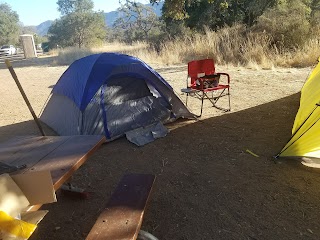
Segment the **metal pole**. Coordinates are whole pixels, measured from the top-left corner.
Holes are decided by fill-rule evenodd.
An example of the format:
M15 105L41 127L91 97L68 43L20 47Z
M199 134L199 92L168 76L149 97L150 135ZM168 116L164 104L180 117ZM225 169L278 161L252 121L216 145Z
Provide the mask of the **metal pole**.
M20 92L32 115L40 131L42 136L45 136L45 134L40 124L40 122L33 109L22 87L14 70L9 60L7 59L6 58L5 62L17 86L20 91Z

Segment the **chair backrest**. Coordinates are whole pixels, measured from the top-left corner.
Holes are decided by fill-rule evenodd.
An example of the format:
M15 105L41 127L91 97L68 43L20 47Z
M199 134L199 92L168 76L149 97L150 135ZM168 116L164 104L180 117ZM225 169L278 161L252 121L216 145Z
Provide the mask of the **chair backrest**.
M215 73L214 59L203 59L201 60L195 60L188 63L188 75L191 79L191 85L193 85L197 78L198 78L205 75L211 75Z

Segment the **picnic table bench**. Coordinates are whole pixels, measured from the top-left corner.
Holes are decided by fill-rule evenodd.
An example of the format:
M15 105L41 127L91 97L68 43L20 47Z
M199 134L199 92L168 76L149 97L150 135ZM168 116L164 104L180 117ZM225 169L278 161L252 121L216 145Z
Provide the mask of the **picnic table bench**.
M85 240L113 240L117 239L126 240L132 240L137 239L140 229L145 209L155 180L155 176L150 174L127 174L123 176L105 208L99 216L96 222Z

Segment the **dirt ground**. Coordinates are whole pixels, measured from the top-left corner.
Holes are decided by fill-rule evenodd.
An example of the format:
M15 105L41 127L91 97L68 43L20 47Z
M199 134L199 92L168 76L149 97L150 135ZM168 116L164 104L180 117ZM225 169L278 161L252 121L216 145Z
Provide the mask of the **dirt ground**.
M299 92L312 68L259 70L227 66L217 66L217 70L228 72L231 76L231 93L232 111L227 114L205 104L203 117L197 121L179 121L168 126L170 133L165 137L142 147L137 147L124 138L102 145L73 176L72 183L93 193L88 200L71 199L57 192L58 202L42 206L50 211L30 239L34 240L67 240L77 240L85 238L124 173L151 173L156 175L156 180L141 228L151 233L161 240L231 239L320 239L320 170L308 168L293 160L273 161L273 156L278 153L290 137L292 124L299 105ZM36 126L7 69L0 62L0 79L2 83L0 89L0 143L16 135L38 134ZM50 61L41 59L32 62L12 63L37 115L40 112L53 86L67 67L50 67ZM180 89L185 87L186 65L165 67L153 66L174 88L184 101L186 97L180 94ZM192 112L199 113L200 101L196 99L189 99ZM247 149L260 156L256 157L246 152Z

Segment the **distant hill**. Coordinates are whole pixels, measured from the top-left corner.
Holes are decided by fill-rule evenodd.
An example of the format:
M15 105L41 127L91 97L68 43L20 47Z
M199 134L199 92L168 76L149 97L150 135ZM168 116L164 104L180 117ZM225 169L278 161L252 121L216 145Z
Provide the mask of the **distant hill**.
M49 28L53 22L52 20L48 20L42 23L37 26L36 27L36 31L38 35L43 36L47 34Z
M53 22L52 20L48 20L42 23L37 26L35 26L37 34L41 36L43 36L47 34L49 28ZM108 27L111 27L117 18L120 16L119 11L112 11L110 12L104 13L105 15L105 22ZM153 4L155 5L149 4L145 4L145 5L150 7L153 9L157 16L161 16L161 11L163 4L163 2L158 3L160 4Z

